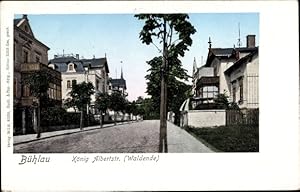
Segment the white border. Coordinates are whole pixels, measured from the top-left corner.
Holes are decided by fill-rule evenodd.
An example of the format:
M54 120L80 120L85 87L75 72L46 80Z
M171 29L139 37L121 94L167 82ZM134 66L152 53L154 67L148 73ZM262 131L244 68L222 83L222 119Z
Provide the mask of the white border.
M1 173L2 189L15 191L68 190L84 191L91 190L187 190L252 190L281 189L294 190L300 188L299 165L299 128L298 124L299 68L299 38L297 1L245 1L241 2L231 1L215 1L211 2L183 1L125 2L121 1L95 2L22 2L6 2L1 2L1 136L2 168ZM10 40L10 53L12 57L13 14L70 13L140 13L143 12L151 13L156 12L170 13L181 12L193 13L202 12L260 12L260 137L260 153L227 153L205 154L171 154L161 155L159 163L100 163L95 165L71 163L73 154L50 154L52 163L43 165L18 165L22 155L12 155L12 147L7 149L7 137L6 130L7 126L6 115L9 110L5 107L7 98L5 94L7 87L12 86L12 77L10 82L6 82L8 72L12 75L13 65L11 57L9 62L10 70L6 71L5 43L7 39L5 28L9 26ZM92 154L84 154L84 156L95 156ZM12 95L12 88L9 94ZM9 117L12 119L12 112ZM10 104L12 108L12 98Z

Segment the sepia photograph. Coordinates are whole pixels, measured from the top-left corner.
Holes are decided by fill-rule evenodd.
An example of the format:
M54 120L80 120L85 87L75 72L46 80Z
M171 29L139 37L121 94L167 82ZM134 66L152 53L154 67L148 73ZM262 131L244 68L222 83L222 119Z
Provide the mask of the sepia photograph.
M100 14L31 15L23 14L15 15L14 24L14 153L155 153L159 152L168 153L251 152L259 152L259 13L194 13L192 14Z

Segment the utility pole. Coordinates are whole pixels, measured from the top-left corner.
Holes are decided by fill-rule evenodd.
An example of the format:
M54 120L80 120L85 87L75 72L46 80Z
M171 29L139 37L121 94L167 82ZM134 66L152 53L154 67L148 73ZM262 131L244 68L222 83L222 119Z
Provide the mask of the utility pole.
M166 28L166 21L164 18L164 22L163 41L163 58L161 70L161 91L160 114L160 132L159 149L159 153L168 152L167 139L167 123L166 119L167 109L167 87L166 83L167 71L167 64L168 66L167 59L167 54L166 35L167 35Z

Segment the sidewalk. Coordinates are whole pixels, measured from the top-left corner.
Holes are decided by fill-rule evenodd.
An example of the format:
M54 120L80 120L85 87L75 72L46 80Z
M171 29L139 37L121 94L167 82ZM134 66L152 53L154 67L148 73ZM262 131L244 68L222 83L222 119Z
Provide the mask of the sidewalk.
M41 140L53 137L62 135L66 135L76 133L88 131L97 129L101 129L109 127L115 126L114 123L109 123L111 124L104 124L102 128L98 125L88 127L84 127L81 131L79 127L77 128L64 130L48 132L42 132L40 138L36 138L37 134L33 134L19 135L13 137L13 144L16 145L26 143L33 141ZM117 123L117 125L120 125L129 123L129 122L126 122L122 123ZM138 122L140 121L132 121L130 123Z
M215 152L210 149L211 148L206 147L203 143L198 140L183 129L169 122L168 122L167 126L168 152L171 153L208 153Z

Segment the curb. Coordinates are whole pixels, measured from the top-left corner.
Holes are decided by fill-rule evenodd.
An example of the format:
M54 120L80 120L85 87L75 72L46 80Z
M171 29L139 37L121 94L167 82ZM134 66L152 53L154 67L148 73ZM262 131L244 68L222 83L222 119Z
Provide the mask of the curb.
M77 130L72 132L63 133L55 135L47 136L39 138L36 138L25 141L17 142L18 143L13 143L14 146L28 143L36 141L38 141L50 138L56 137L58 136L69 135L77 133L92 131L99 129L103 129L116 126L118 125L122 125L132 123L141 122L139 121L134 121L130 122L124 122L120 124L117 123L116 125L112 124L106 124L107 126L91 128L92 129L85 129L81 130L79 129L81 128L75 128L80 130Z

